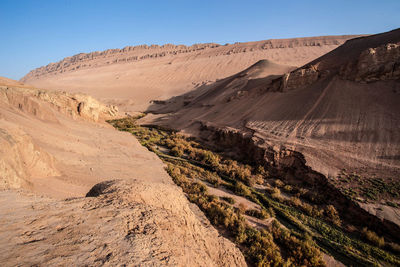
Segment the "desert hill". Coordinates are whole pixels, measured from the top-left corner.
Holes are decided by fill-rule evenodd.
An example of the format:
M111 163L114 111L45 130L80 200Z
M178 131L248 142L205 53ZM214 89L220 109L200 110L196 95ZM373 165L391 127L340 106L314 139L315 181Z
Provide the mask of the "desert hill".
M278 168L296 168L296 164L304 164L328 177L333 184L339 183L337 177L342 170L368 178L399 182L400 166L399 156L400 144L400 29L390 32L349 40L339 47L301 67L283 75L257 74L268 68L269 62L261 61L241 72L211 84L202 86L193 91L167 101L154 103L149 111L161 114L148 116L142 120L143 124L158 124L181 130L222 146L239 149L239 154L264 160L269 164ZM365 203L365 208L399 224L400 217L387 206L372 208ZM262 148L261 152L255 152L254 147ZM349 187L340 183L338 187ZM362 194L359 200L365 201Z
M4 78L0 78L0 230L1 266L62 265L87 265L94 266L130 264L150 266L158 265L191 266L195 265L220 266L246 266L243 255L235 245L219 235L196 206L190 204L179 188L173 184L159 159L140 145L138 141L127 133L118 132L103 120L118 116L117 107L104 105L88 95L38 89Z
M357 36L323 36L319 37L267 40L263 41L222 45L210 43L189 46L168 44L163 46L153 45L149 46L145 45L90 53L82 53L31 71L20 81L42 88L63 90L74 93L79 92L86 93L104 101L109 104L117 105L122 110L145 110L153 99L161 100L190 91L194 88L234 74L244 69L258 61L264 59L280 65L284 65L288 68L301 66L314 59L336 48L347 40Z

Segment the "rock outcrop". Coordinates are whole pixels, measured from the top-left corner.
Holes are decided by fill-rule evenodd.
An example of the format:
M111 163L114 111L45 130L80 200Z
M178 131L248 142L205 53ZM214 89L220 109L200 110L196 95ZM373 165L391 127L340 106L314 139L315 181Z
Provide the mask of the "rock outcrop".
M247 266L244 258L237 247L226 239L219 235L196 206L189 204L181 190L173 184L149 183L133 179L129 181L117 180L104 182L98 185L99 190L96 197L83 197L58 201L46 198L36 198L25 193L9 192L0 192L0 226L2 230L8 225L15 223L14 227L8 229L0 232L0 246L1 250L0 261L1 266L30 265L41 265L122 266ZM14 199L14 213L8 214L4 206L11 205L4 200Z
M74 118L80 117L84 119L96 122L100 120L104 120L112 118L118 115L118 107L111 105L104 105L90 96L82 94L70 94L65 92L42 90L42 89L18 87L12 86L0 85L0 101L6 105L11 105L23 111L34 115L42 119L56 120L52 115L52 110L40 103L42 102L49 103L55 109Z
M380 39L381 34L371 36L369 40L363 43L361 38L346 41L346 43L337 49L297 69L285 74L281 77L274 80L271 87L271 91L285 91L308 86L325 77L337 75L343 79L365 83L377 81L392 80L400 80L400 30L395 30L385 34L389 37L384 41Z
M163 163L157 156L146 149L130 134L118 131L101 120L115 116L116 108L106 106L89 96L47 91L0 79L0 251L0 266L167 266L246 266L245 260L239 249L230 241L220 235L197 207L188 201L180 188L175 185L164 169Z
M315 66L310 66L312 67L298 69L298 70L284 74L282 78L281 87L279 91L286 91L288 90L306 86L311 84L318 80L320 76L320 74L318 70Z
M340 75L345 79L353 80L359 82L371 82L383 80L400 80L400 42L398 43L391 43L368 49L362 52L357 60L354 60L343 66L340 71Z

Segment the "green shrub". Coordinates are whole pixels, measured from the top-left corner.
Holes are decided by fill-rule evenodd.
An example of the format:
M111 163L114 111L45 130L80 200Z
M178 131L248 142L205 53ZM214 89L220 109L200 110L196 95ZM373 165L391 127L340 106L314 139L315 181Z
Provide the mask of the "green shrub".
M255 209L248 209L250 210L246 210L245 214L256 218L262 219L266 219L270 217L267 211L263 209L259 210Z
M175 146L170 150L170 154L173 156L180 157L182 157L184 153L184 150L182 146Z
M289 255L290 261L296 266L326 266L322 259L320 251L318 248L317 249L310 238L306 238L305 240L301 240L296 237L291 235L289 231L285 229L280 227L278 223L275 220L272 224L272 231L274 239L279 244L285 247L286 251Z
M246 185L245 185L241 182L237 182L235 185L234 190L235 188L235 193L236 193L242 196L249 196L251 195L251 191L248 189Z
M208 165L212 166L213 168L217 168L219 165L220 160L219 156L210 151L204 150L202 152L202 157L201 162Z

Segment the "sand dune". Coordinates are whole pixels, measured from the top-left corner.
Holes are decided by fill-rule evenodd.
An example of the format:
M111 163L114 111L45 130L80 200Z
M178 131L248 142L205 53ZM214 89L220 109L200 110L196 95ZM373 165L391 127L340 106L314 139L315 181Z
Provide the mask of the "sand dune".
M354 36L325 36L318 37L272 40L224 45L212 44L200 44L187 47L182 45L146 46L127 47L123 49L115 49L85 54L79 54L34 70L25 76L21 81L43 88L64 90L68 92L83 92L109 103L116 105L122 110L145 110L152 99L167 99L172 96L184 93L194 88L234 74L252 65L260 60L265 59L280 65L293 66L298 67L330 51Z

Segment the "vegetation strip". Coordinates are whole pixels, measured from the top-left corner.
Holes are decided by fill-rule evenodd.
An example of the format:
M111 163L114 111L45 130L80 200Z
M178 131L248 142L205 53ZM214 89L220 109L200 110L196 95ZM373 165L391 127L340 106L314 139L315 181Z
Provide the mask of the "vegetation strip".
M394 265L400 265L400 245L393 243L385 243L385 240L366 228L359 229L342 221L340 215L333 206L319 201L319 196L313 196L306 189L295 185L285 184L280 180L270 176L268 172L261 166L252 166L244 164L206 149L202 145L190 138L186 138L173 131L153 126L139 126L136 122L137 118L130 118L108 121L117 129L129 132L136 136L141 144L158 155L167 165L167 171L177 185L181 187L191 202L196 203L209 219L211 223L228 235L230 239L237 243L249 262L258 266L324 266L321 256L321 250L330 254L347 265L360 266L379 266L386 263ZM233 198L227 197L217 197L208 193L207 185L226 190L234 195L242 196L257 204L261 207L261 211L237 207ZM273 217L272 224L262 228L252 226L245 220L245 215L255 217L262 220ZM263 185L265 190L257 189L255 185Z

